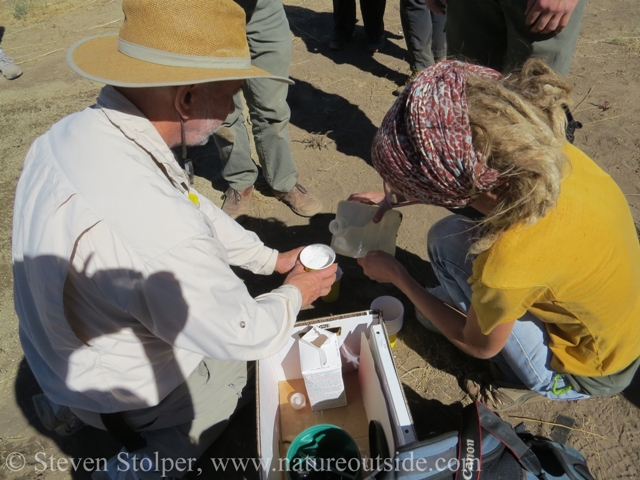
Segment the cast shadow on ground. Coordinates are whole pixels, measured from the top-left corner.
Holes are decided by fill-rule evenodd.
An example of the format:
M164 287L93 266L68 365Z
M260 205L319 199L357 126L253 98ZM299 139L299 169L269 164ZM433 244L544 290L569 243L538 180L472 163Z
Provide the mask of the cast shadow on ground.
M630 402L638 408L640 409L640 370L638 370L635 375L633 380L629 387L623 391L622 395Z
M412 305L399 289L390 284L381 284L367 278L355 259L338 255L336 261L344 272L340 287L340 297L335 303L328 303L318 300L311 307L300 312L298 319L305 320L327 316L368 310L371 303L376 297L383 295L392 295L401 299L405 305ZM330 221L334 218L333 214L325 213L309 218L309 225L289 226L275 218L264 219L251 217L244 218L243 226L248 230L254 231L267 246L285 251L301 246L316 243L331 244L331 236L328 227ZM396 257L406 266L412 276L421 284L431 286L436 284L435 275L429 263L418 256L401 248L396 248ZM252 275L240 269L235 269L236 274L244 280L253 297L280 287L285 277L281 275L262 276Z
M361 24L356 25L353 37L347 44L346 48L338 51L330 49L328 45L334 30L333 14L329 12L318 12L299 6L285 5L285 9L292 32L304 42L309 54L322 54L337 64L350 64L365 72L381 78L385 78L395 82L399 85L404 82L407 76L392 69L376 60L374 56L365 50L367 37ZM407 53L405 49L398 46L394 42L387 41L381 53L401 60L405 59ZM386 31L385 35L387 39L392 38L396 39L403 38Z
M311 135L326 137L334 143L337 151L346 155L359 157L371 166L371 145L377 128L360 108L339 95L325 92L303 80L292 78L296 83L289 88L288 101L291 111L291 123ZM211 181L215 190L226 191L227 183L222 176L223 165L215 142L211 138L205 146L188 147L188 157L193 161L195 173ZM181 162L180 148L175 148L174 153L179 162ZM304 139L291 141L304 143ZM246 127L250 136L250 127ZM258 159L254 157L256 164Z
M409 386L403 384L404 393L411 412L418 440L423 440L437 436L448 432L460 430L462 419L461 414L463 406L459 401L448 405L434 399L426 399L417 393Z
M336 94L324 92L308 82L292 77L296 84L290 87L288 101L292 112L291 123L311 134L325 136L334 142L337 151L346 155L360 157L369 165L371 165L371 145L378 128L373 124L364 111L341 96Z

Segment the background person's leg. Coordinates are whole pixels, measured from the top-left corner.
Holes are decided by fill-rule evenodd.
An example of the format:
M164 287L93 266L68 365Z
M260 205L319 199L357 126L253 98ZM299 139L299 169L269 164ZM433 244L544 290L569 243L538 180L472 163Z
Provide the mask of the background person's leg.
M232 189L239 191L246 189L254 185L258 175L258 169L251 157L251 150L250 143L243 113L243 105L242 96L239 91L234 97L235 110L226 119L214 134L213 138L219 151L220 158L223 163L222 175Z
M432 27L431 12L427 7L424 0L400 0L400 16L407 49L407 58L411 71L420 71L434 64L434 56L432 50Z
M296 185L297 171L289 146L289 128L290 110L287 102L288 84L268 79L251 79L246 81L243 90L249 111L257 154L267 183L275 190L281 192L289 192ZM247 35L252 57L252 64L265 70L274 75L288 78L291 58L291 32L281 0L258 0L255 11L247 27Z
M445 28L446 24L446 14L444 15L437 14L430 12L432 28L432 51L435 61L439 61L447 57L447 49L446 32Z
M384 45L384 15L386 4L386 0L360 0L360 7L363 19L364 27L366 33L369 38L367 46L367 51L374 52L380 50Z
M508 381L524 384L528 389L552 399L572 400L589 397L571 390L563 391L569 385L560 377L556 378L556 373L549 368L551 355L548 345L549 340L543 323L531 314L527 314L516 321L512 332L505 346L494 360L500 366ZM429 258L435 273L443 288L433 292L442 300L452 299L451 305L466 313L471 305L472 288L467 282L472 273L474 255L468 255L469 248L474 241L475 225L465 217L454 215L438 221L430 230L428 236L428 247Z
M346 40L352 36L356 22L356 0L333 0L333 14L335 35L341 35Z

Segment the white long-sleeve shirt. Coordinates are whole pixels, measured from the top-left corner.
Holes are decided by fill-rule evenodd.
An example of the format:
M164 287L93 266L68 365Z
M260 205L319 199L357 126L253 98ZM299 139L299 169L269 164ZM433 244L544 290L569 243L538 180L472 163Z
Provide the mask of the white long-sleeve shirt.
M278 252L264 246L255 234L248 232L188 185L186 177L163 139L141 112L112 87L104 87L95 106L63 119L35 141L28 153L16 193L12 246L16 311L20 321L20 337L27 360L44 392L56 403L101 413L138 409L157 404L193 371L204 356L220 359L250 360L263 358L279 351L287 340L302 302L298 288L287 285L253 299L229 265L240 266L260 275L273 273Z

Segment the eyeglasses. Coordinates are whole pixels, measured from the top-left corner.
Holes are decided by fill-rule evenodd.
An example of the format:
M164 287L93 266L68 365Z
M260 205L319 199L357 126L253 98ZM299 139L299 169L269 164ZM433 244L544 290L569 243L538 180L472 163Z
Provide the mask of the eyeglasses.
M406 200L404 196L389 190L387 186L386 182L383 181L383 187L386 200L391 207L392 208L402 207L421 203L423 202L416 200Z

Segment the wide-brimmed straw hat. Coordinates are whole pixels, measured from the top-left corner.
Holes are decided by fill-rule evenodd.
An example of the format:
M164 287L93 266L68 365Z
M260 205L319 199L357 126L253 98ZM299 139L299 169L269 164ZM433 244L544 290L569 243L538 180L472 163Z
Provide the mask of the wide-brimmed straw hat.
M84 77L105 84L124 87L142 87L184 85L226 80L235 80L264 77L291 83L287 78L273 76L264 70L251 65L250 53L246 38L245 11L232 0L123 0L124 22L118 35L105 35L86 38L73 44L67 55L67 63L78 73Z

